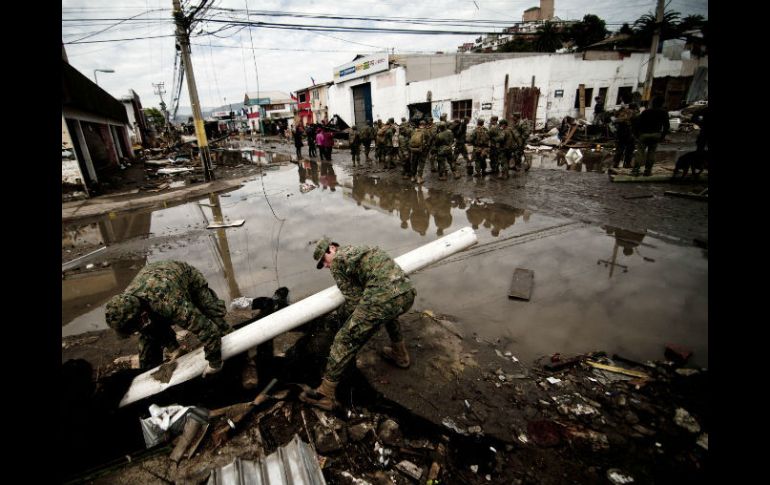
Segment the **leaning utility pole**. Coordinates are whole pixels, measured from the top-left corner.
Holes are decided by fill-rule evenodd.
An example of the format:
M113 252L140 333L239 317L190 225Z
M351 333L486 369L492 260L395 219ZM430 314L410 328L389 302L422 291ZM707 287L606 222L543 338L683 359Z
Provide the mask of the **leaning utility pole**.
M177 28L177 41L179 45L187 79L188 89L193 115L196 135L198 142L199 150L204 172L204 180L209 181L214 180L210 154L196 85L191 61L190 50L189 32L187 28L191 19L186 19L182 11L179 0L172 0L174 9L173 14Z
M652 42L649 61L642 99L645 103L650 100L654 73L654 66L660 38L664 16L664 4L663 0L657 0L656 27Z
M166 92L164 88L164 82L160 82L158 83L151 83L155 89L154 93L159 95L160 101L159 105L164 116L165 123L166 129L168 129L169 121L169 117L168 112L166 109L166 105L163 98L163 94Z

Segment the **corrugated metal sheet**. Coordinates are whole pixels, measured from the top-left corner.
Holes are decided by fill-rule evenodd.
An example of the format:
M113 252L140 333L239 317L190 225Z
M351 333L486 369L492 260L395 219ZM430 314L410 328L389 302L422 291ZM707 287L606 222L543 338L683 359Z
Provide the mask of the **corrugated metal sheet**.
M244 460L237 458L231 463L220 468L213 470L208 481L208 485L325 485L326 483L317 460L316 455L312 448L295 435L291 442L266 457L256 460Z

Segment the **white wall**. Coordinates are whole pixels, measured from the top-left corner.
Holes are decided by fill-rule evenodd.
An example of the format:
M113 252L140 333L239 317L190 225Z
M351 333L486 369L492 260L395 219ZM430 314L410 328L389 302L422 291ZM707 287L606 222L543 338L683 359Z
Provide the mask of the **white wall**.
M451 101L469 99L473 100L472 123L480 116L487 122L492 115L503 117L505 76L509 76L508 87L530 87L535 75L535 86L541 90L537 110L537 125L541 128L549 117L577 116L578 109L574 108L579 83L593 89L592 98L598 95L600 88L608 88L605 109L614 109L619 87L631 86L633 91L638 91L646 76L648 53L635 53L622 59L604 60L583 60L582 54L567 53L513 58L475 65L457 74L406 84L406 68L400 67L370 77L330 86L329 93L329 115L337 114L350 124L354 121L352 87L365 82L371 82L372 102L372 113L375 121L379 118L384 121L391 117L397 120L402 116L408 116L408 104L426 102L428 90L432 95L432 116L437 119L444 111L451 117ZM707 66L707 59L685 60L672 60L660 55L656 57L655 77L676 76L691 76L697 66ZM591 98L591 106L586 108L586 119L592 120L594 103ZM563 97L555 98L555 90L564 90ZM481 109L484 103L492 103L491 109Z

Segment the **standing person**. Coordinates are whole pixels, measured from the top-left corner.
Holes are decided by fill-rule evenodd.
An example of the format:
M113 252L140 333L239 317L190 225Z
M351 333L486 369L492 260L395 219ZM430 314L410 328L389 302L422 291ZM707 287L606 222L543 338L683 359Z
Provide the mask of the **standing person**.
M332 130L327 127L324 131L324 145L326 158L327 162L332 160L332 151L334 143L334 139Z
M597 124L601 122L603 118L604 110L605 112L604 105L604 100L598 96L593 99L595 100L594 115L594 123Z
M369 154L371 149L371 142L374 136L374 129L371 122L367 122L366 126L361 130L361 142L364 148L365 158L366 162L370 162Z
M409 368L410 359L397 317L411 309L416 292L408 276L388 254L380 248L371 246L341 246L324 236L316 245L313 255L317 268L329 267L337 286L345 298L345 302L338 313L346 321L335 336L320 386L311 392L303 392L300 396L301 400L326 410L332 410L339 406L335 396L337 386L346 370L355 364L355 355L378 331L384 324L393 345L380 350L383 358L401 368Z
M435 172L438 170L437 166L435 144L435 138L437 134L438 128L434 122L432 117L428 117L426 126L428 138L427 156L430 164L430 168L431 172Z
M503 139L502 138L502 132L498 124L498 116L492 116L490 120L490 126L488 130L490 142L489 155L491 167L491 173L496 176L499 172L500 154L500 150Z
M442 121L438 124L438 131L435 142L437 153L437 159L439 175L439 180L446 180L446 170L447 166L450 174L457 180L460 176L455 170L454 160L452 156L452 144L454 140L453 133L449 130L448 131L446 122Z
M411 155L409 149L409 142L413 130L406 118L402 117L401 119L401 123L398 129L399 143L399 158L402 164L402 177L409 174L411 169Z
M314 125L310 124L306 129L306 133L308 146L308 153L309 157L317 157L316 150L316 141L315 139L316 135L316 131Z
M634 133L639 143L639 150L637 154L633 170L631 175L638 175L641 163L644 161L645 167L643 176L651 176L651 170L655 160L655 152L658 144L664 140L670 129L668 112L662 108L664 102L663 98L658 96L652 99L652 107L641 113L632 123Z
M325 150L325 134L324 136L325 129L323 126L319 126L317 130L316 139L316 144L318 147L320 152L320 156L321 160L325 160L326 153Z
M635 146L631 123L633 118L638 114L637 106L635 103L631 103L626 106L622 106L617 112L613 119L617 140L617 144L613 162L613 167L618 169L621 158L623 159L623 168L630 168L634 152Z
M499 121L501 132L500 155L500 172L497 178L506 179L509 177L510 161L513 157L513 152L515 144L514 137L514 129L508 126L508 122L505 118Z
M229 333L230 327L224 319L226 312L225 304L208 285L200 271L186 263L178 261L162 261L149 264L142 268L125 290L107 301L105 314L106 322L122 339L139 332L139 361L141 370L148 370L162 363L164 348L168 350L172 362L182 353L172 325L176 325L190 331L203 343L207 365L202 376L219 372L223 366L221 354L221 337Z
M353 166L356 167L357 163L360 167L360 147L361 143L360 139L360 135L356 126L354 125L351 129L349 136L349 143L350 147Z
M465 117L463 118L454 120L452 129L455 140L455 143L453 157L455 162L459 159L459 155L462 155L465 160L468 172L468 176L472 174L472 169L471 160L469 159L466 145L467 127L470 118Z
M377 123L375 138L375 152L377 163L384 166L388 152L386 146L385 141L387 136L388 130L388 126L382 123L378 118Z
M302 123L300 122L293 131L294 144L296 149L297 159L298 160L302 159L301 153L301 149L303 145L304 131Z
M479 118L477 121L477 126L469 138L469 141L473 146L472 158L475 165L475 171L472 175L478 177L484 177L486 170L486 160L489 150L489 135L485 127L483 118ZM471 175L469 167L469 171L468 175Z
M388 163L387 168L391 169L395 167L394 159L397 155L398 151L397 146L394 148L394 139L397 139L397 129L395 125L395 121L392 117L387 120L386 126L388 128L385 134L385 149L387 161Z
M512 154L514 162L512 167L514 171L518 171L521 168L524 157L524 150L526 146L526 141L529 135L529 130L528 125L525 120L521 120L521 116L520 112L514 112L513 115L512 125L510 128L513 139ZM529 164L526 164L525 171L529 169Z
M427 129L425 120L420 120L418 128L414 130L411 136L409 144L411 155L411 181L420 184L424 182L422 176L425 162L425 158L427 151Z

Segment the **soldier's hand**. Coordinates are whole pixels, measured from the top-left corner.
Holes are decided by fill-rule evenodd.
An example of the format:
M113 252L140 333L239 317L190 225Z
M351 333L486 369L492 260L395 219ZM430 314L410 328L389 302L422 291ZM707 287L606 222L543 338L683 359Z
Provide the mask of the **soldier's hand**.
M169 363L176 361L179 357L183 355L184 353L183 349L179 346L177 349L169 353L168 356Z
M202 374L203 379L204 378L208 375L216 374L217 373L221 371L223 367L223 363L220 363L218 367L213 367L209 361L207 365Z

